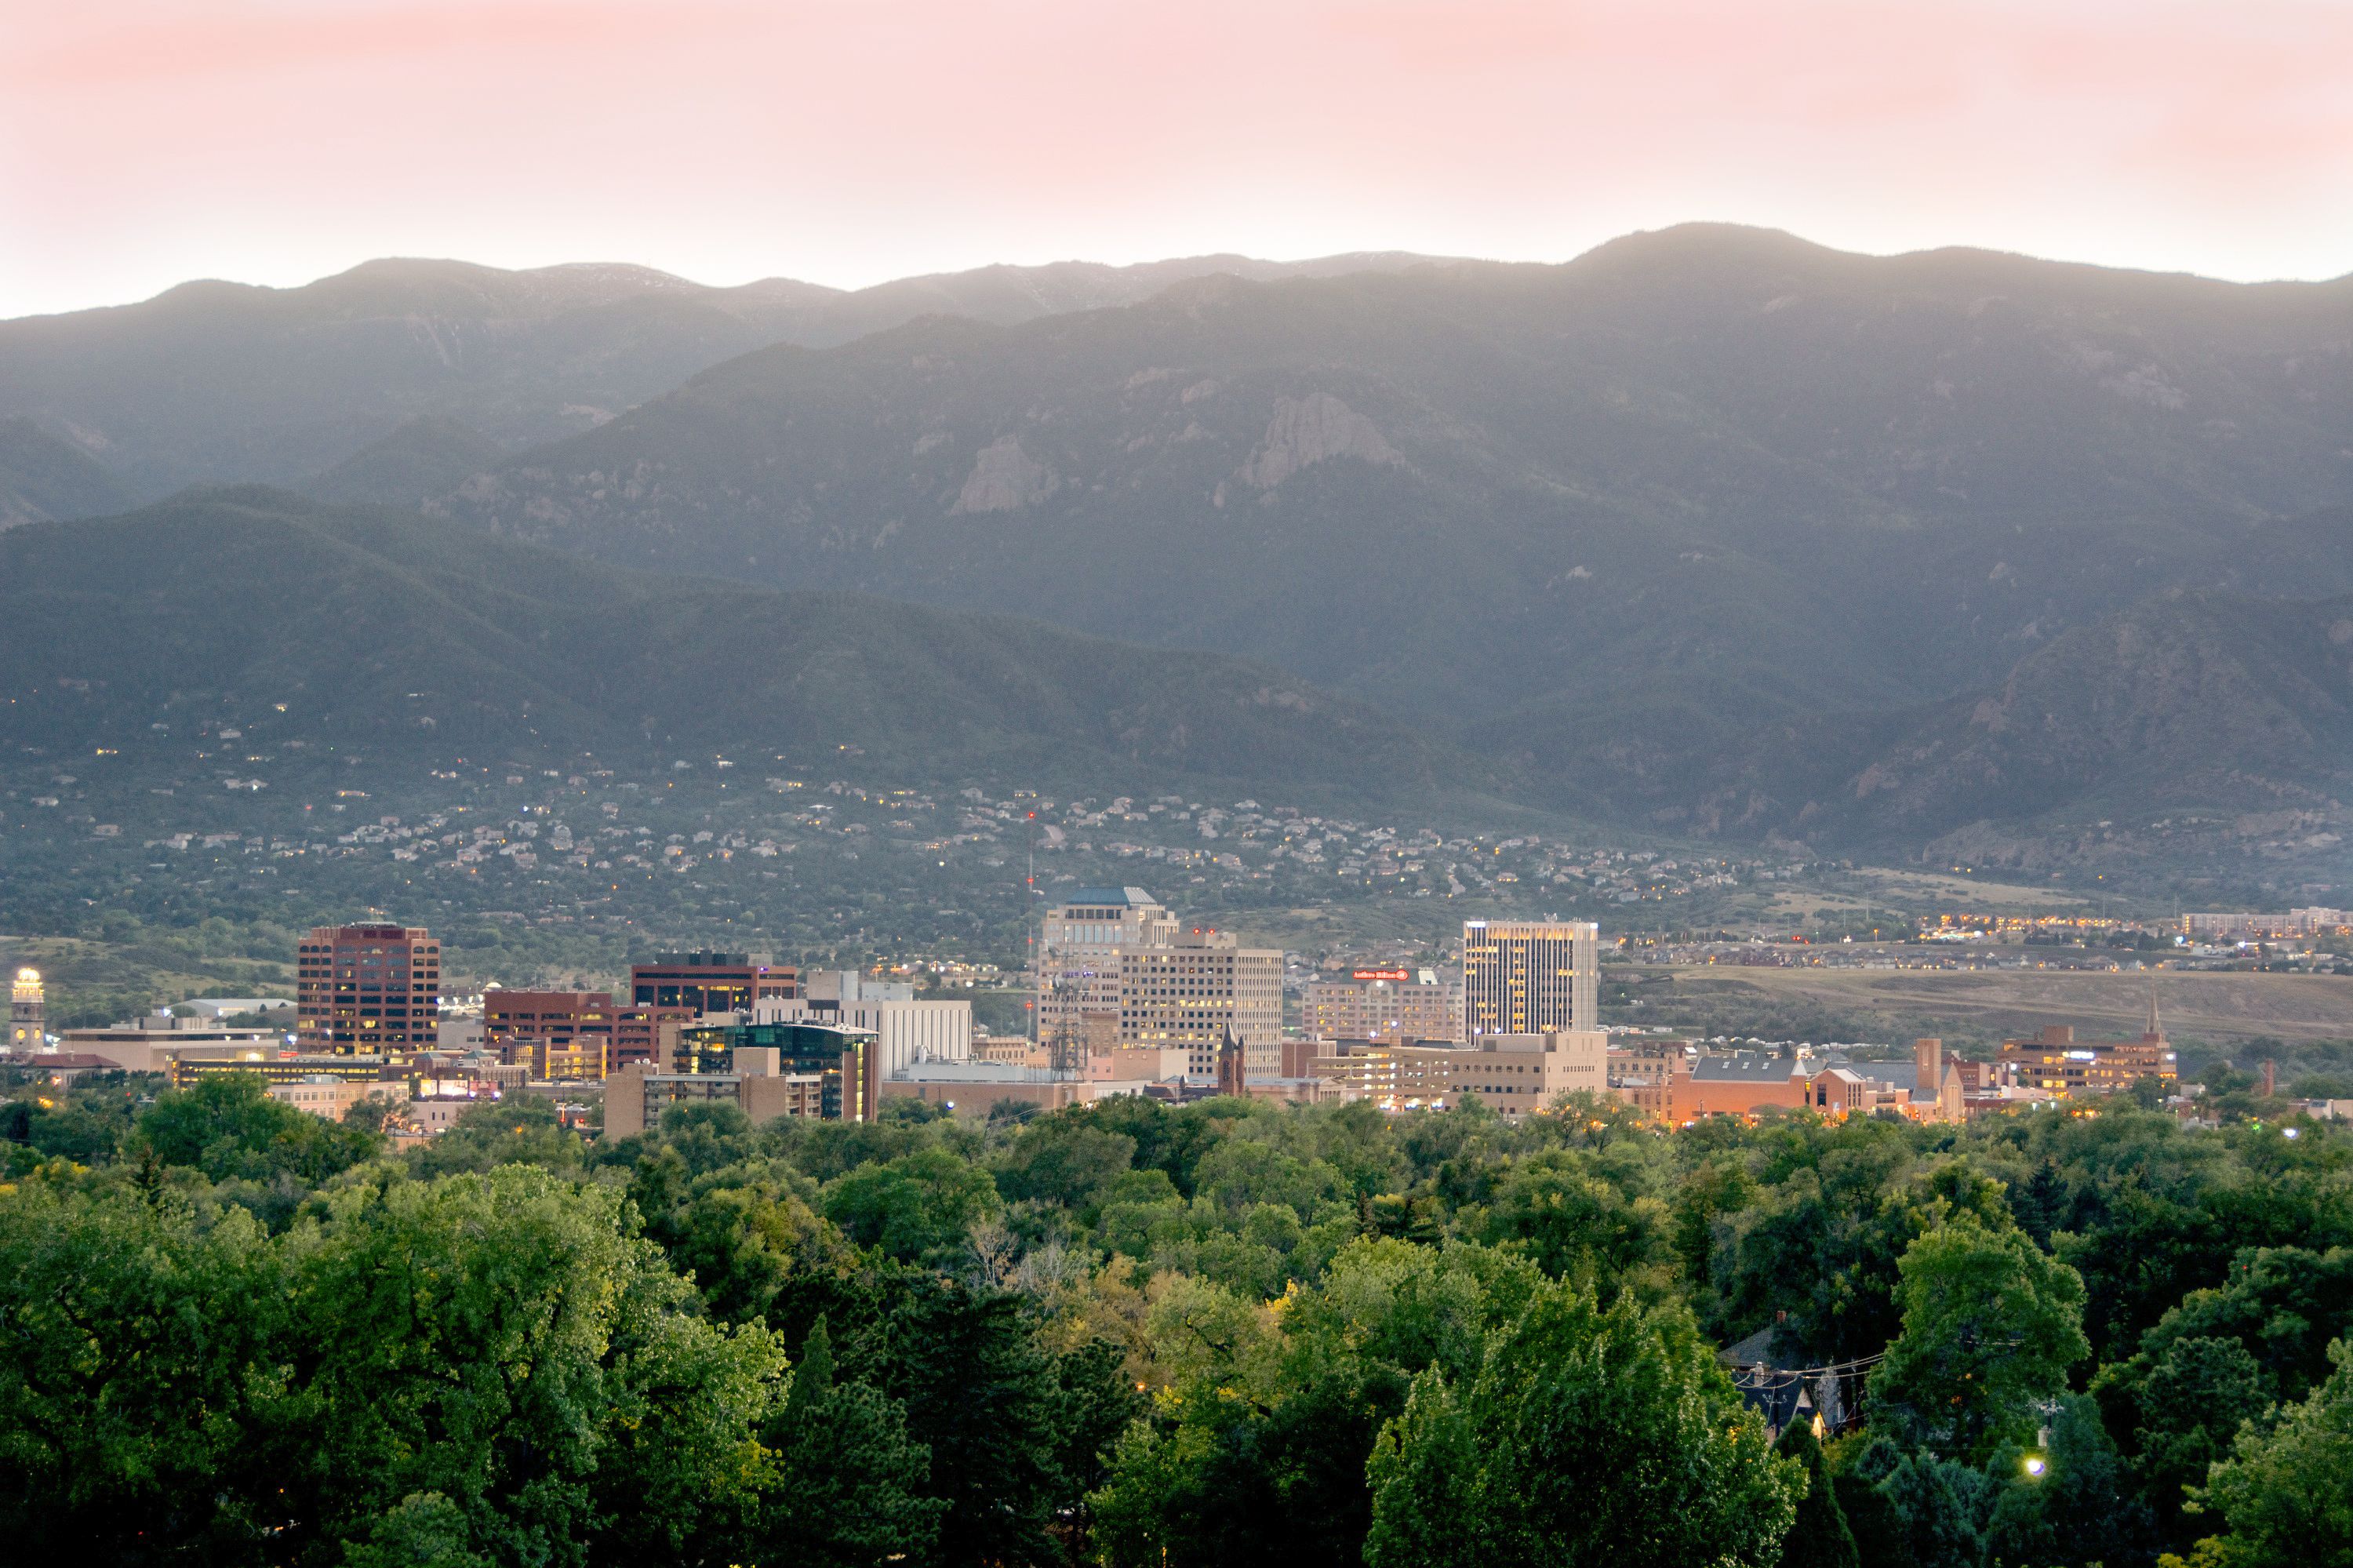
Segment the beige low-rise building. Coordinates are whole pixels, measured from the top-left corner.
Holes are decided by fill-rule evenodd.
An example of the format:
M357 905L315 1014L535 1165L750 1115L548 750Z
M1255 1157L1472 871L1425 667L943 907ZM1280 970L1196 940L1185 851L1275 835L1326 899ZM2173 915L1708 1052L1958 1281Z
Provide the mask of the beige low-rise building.
M414 1097L402 1108L406 1123L422 1136L434 1137L445 1132L465 1113L479 1105L496 1102L486 1097L469 1096L436 1096Z
M380 1081L374 1083L319 1075L296 1082L269 1085L268 1091L270 1097L294 1108L331 1121L341 1122L353 1107L367 1098L390 1102L405 1095L406 1086Z
M1087 1077L1095 1082L1165 1082L1187 1076L1195 1056L1188 1046L1116 1047L1091 1054Z
M822 1118L826 1112L827 1074L815 1071L786 1070L776 1048L733 1047L731 1072L653 1072L641 1064L631 1064L607 1078L604 1097L606 1139L634 1137L660 1123L662 1111L672 1106L713 1103L734 1104L754 1126L784 1118ZM871 1112L850 1119L871 1119Z
M1607 1088L1607 1035L1599 1031L1565 1031L1540 1034L1486 1034L1461 1046L1375 1041L1314 1061L1314 1075L1326 1079L1343 1097L1369 1100L1390 1111L1451 1108L1471 1094L1503 1116L1515 1118L1548 1109L1563 1096L1577 1092L1604 1093Z
M60 1043L61 1050L99 1055L131 1073L168 1073L177 1060L259 1060L280 1056L290 1051L289 1035L278 1029L224 1025L212 1018L160 1012L110 1026L66 1030Z

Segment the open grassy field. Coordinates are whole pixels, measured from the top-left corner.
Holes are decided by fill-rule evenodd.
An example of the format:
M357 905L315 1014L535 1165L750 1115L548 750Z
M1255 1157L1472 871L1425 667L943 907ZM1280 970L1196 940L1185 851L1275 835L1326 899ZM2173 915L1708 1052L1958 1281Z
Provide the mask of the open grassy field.
M2186 1044L2205 1044L2227 1053L2232 1044L2263 1037L2285 1042L2353 1039L2353 977L2201 972L1968 971L1674 967L1644 969L1630 997L1642 1005L1611 1011L1614 1020L1781 1036L1802 1019L1819 1022L1795 1032L1820 1037L1898 1041L1939 1034L1957 1044L1990 1043L2028 1034L2046 1024L2072 1024L2090 1039L2137 1035L2154 985L2166 1033ZM1746 1014L1763 1026L1746 1029L1736 1022Z
M1911 916L1923 911L1965 911L2007 915L2072 915L2083 913L2093 901L2043 885L2005 883L1971 876L1876 867L1861 867L1820 883L1802 883L1779 888L1760 903L1756 916L1773 923L1806 921L1884 923L1893 930L1908 927Z

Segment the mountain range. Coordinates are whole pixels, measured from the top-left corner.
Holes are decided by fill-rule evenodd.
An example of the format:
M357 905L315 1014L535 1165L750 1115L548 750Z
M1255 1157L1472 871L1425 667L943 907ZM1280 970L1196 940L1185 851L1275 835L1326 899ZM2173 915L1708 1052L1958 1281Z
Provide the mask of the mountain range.
M1121 268L1080 262L979 269L845 291L781 278L716 289L636 265L577 264L515 271L446 260L380 260L296 289L194 281L137 304L0 322L0 418L25 418L104 463L142 501L191 484L232 482L304 482L415 418L453 420L500 448L517 448L586 429L717 363L774 343L835 344L930 313L1011 324L1048 313L1132 302L1185 279L1216 272L1273 278L1402 266L1415 258L1372 254L1291 264L1219 255Z
M2241 285L1955 250L1869 259L1761 230L1697 226L1627 238L1558 267L1363 256L1285 268L1214 257L1147 268L991 269L845 294L781 282L712 291L629 268L502 273L441 263L379 263L292 291L193 286L123 312L0 323L0 412L111 466L135 493L193 478L272 477L326 500L427 513L447 540L484 536L754 591L821 589L1040 621L1103 639L1242 659L1418 759L1552 807L1678 833L1784 837L1886 853L2042 863L2122 842L2163 857L2215 824L2334 865L2352 743L2343 640L2353 556L2353 281ZM202 409L185 388L199 375L225 388Z

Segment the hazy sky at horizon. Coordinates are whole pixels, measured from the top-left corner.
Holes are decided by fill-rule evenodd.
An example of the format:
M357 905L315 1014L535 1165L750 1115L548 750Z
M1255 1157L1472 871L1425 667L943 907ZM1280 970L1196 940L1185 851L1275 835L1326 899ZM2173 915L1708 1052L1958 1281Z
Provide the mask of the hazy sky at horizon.
M586 260L638 261L717 284L779 274L846 286L995 261L1136 260L1224 249L1285 258L1378 249L1558 260L1620 233L1702 218L1767 224L1845 248L1884 252L1951 243L2237 278L2337 277L2353 267L2353 0L824 0L745 5L706 0L0 0L0 317L138 299L192 276L294 284L379 255L451 256L511 267Z

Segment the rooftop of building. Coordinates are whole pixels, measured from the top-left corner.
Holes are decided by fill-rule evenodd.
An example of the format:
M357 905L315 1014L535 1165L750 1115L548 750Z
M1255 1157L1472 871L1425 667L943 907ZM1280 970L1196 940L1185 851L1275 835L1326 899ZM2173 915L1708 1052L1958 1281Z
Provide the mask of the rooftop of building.
M908 1063L892 1074L892 1080L897 1082L993 1085L1039 1084L1059 1081L1053 1070L1018 1064L981 1061L918 1061ZM1060 1075L1060 1081L1070 1081L1070 1074Z
M632 968L739 968L774 965L774 956L768 953L737 953L697 950L688 951L659 952L649 958L633 960Z
M175 1005L175 1012L185 1015L189 1013L214 1018L226 1015L292 1009L295 1004L290 999L265 997L201 997L189 999Z
M1116 887L1082 887L1074 889L1057 899L1060 905L1094 905L1133 907L1158 906L1159 901L1146 890L1136 886Z
M282 1032L274 1025L225 1025L217 1016L191 1015L183 1016L161 1010L111 1025L69 1030L67 1034L85 1039L127 1035L168 1034L196 1034L244 1041L274 1038Z
M1798 1057L1734 1055L1700 1057L1694 1064L1692 1075L1695 1081L1757 1083L1777 1082L1810 1074L1810 1064Z

